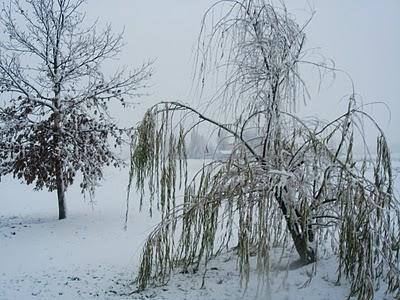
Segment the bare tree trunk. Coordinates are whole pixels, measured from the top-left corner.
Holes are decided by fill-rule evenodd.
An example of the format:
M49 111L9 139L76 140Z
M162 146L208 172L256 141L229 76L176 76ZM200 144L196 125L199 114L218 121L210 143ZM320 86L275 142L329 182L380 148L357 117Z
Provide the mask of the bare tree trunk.
M55 82L54 91L54 105L56 109L54 118L54 136L56 156L55 169L56 167L56 182L58 202L59 214L59 220L66 219L65 194L65 186L63 170L63 165L64 165L61 151L62 147L61 143L62 131L62 124L61 101L61 88L58 76L58 64L59 36L57 36L57 40L55 48L53 53L54 59L54 84Z
M62 149L61 140L63 132L62 131L62 122L61 99L61 87L58 70L59 66L58 60L60 39L60 28L58 28L57 33L55 46L53 49L54 67L53 71L54 73L53 77L54 83L54 105L56 109L54 118L54 136L56 156L55 169L56 167L56 182L58 202L59 214L59 220L66 219L65 196L65 191L64 172L63 168L64 164L62 155L61 150Z
M65 188L63 176L61 159L59 158L57 162L56 163L56 180L57 192L58 202L59 216L59 220L65 219L66 217L65 195Z
M56 184L58 201L59 215L59 220L67 218L66 217L65 194L65 185L63 171L63 159L61 153L61 144L60 146L62 132L61 127L61 117L60 112L56 111L54 120L55 134L54 138L55 144L56 160L55 164L56 178ZM59 102L56 102L57 110L59 107Z

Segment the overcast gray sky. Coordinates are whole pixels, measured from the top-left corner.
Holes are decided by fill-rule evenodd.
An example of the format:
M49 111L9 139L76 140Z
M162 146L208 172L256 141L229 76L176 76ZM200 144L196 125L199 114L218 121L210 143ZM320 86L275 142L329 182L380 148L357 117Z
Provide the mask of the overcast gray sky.
M400 148L400 79L400 0L373 1L369 0L325 0L313 1L291 0L286 2L290 11L301 20L313 9L317 12L308 28L307 48L319 48L321 53L335 61L337 67L351 74L358 94L362 97L364 103L382 101L388 105L391 111L391 116L383 105L369 109L387 132L391 143ZM125 28L126 46L117 64L133 66L150 59L156 59L150 97L153 101L166 100L179 100L190 102L191 75L193 64L193 51L200 27L201 18L204 12L215 1L209 0L88 0L87 15L89 19L99 18L101 23L111 22L116 32ZM331 87L327 83L319 94L315 94L314 98L303 113L316 115L322 118L332 117L341 112L346 104L338 101L351 91L349 82L340 74Z

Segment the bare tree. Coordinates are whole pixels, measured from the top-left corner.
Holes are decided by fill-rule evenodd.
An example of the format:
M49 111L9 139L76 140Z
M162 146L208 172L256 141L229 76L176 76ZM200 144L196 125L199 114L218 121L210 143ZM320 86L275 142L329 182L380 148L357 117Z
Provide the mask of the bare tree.
M132 148L131 180L143 194L147 183L151 201L157 195L157 205L161 212L161 222L149 236L144 247L137 282L141 290L153 279L162 284L167 281L173 269L204 266L224 249L236 249L242 282L247 283L249 279L251 253L256 253L257 269L262 278L267 278L271 268L270 253L272 247L295 248L303 265L317 261L322 249L331 248L338 257L338 281L344 275L351 283L351 294L361 299L373 299L375 289L383 278L389 292L399 293L399 204L393 194L393 188L390 153L383 133L373 119L357 105L354 89L349 98L347 111L330 123L308 122L295 115L293 108L308 92L299 72L299 66L303 63L317 65L321 71L332 68L306 60L304 25L300 27L283 6L277 7L267 0L226 0L217 2L205 15L199 42L199 76L201 84L207 83L207 76L214 67L226 75L224 84L215 97L226 111L237 113L232 122L224 122L182 103L165 101L150 108L137 129ZM186 169L185 134L203 123L212 126L235 139L235 145L228 159L224 161L214 161L204 166L193 181L189 181ZM355 159L353 148L357 141L364 142L362 129L366 121L371 121L377 128L377 153L375 161L369 156L368 147L362 160ZM183 184L183 202L177 199L175 190L178 183ZM180 121L186 120L192 115L196 123L183 125ZM215 16L222 11L221 17L213 22ZM245 134L249 129L253 132L250 136ZM369 169L373 175L367 175Z
M59 213L59 219L66 218L65 199L65 192L68 186L72 184L78 172L82 173L81 190L93 193L96 184L102 177L102 168L106 165L120 166L121 161L113 151L114 147L121 143L125 130L119 127L109 113L109 104L113 101L120 102L125 107L129 102L124 98L138 95L150 73L148 64L144 65L133 72L117 71L111 76L106 76L102 73L101 66L103 62L114 57L120 52L122 44L122 34L114 35L109 25L102 31L97 31L97 24L84 28L84 14L80 11L86 0L10 0L1 10L0 23L4 30L0 45L0 87L3 103L0 110L0 176L11 173L29 184L34 183L37 189L57 190Z

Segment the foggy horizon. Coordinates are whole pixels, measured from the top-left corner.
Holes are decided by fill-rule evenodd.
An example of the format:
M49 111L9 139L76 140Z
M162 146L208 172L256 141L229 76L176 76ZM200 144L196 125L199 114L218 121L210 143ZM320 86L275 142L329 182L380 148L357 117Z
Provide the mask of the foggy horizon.
M365 111L372 114L386 133L390 144L396 149L400 149L397 130L400 126L400 105L398 99L400 92L400 60L397 55L400 51L400 3L395 0L380 3L360 1L348 2L344 1L326 2L295 1L286 1L288 10L301 23L316 12L306 30L307 36L305 49L312 49L334 62L336 68L343 70L351 76L355 86L355 91L362 103L381 102L385 103L366 107ZM110 22L115 33L124 30L125 46L113 68L118 65L134 68L147 61L154 60L154 74L150 82L150 87L147 91L150 95L137 100L141 103L135 110L134 123L138 122L143 113L150 105L159 101L179 101L198 104L208 102L208 97L199 98L194 92L192 77L194 66L195 49L203 15L214 1L185 1L181 0L148 2L120 0L114 1L99 0L87 2L87 22L99 18L99 27ZM310 89L311 97L305 108L300 106L298 112L305 116L313 116L325 120L338 116L347 106L342 98L351 93L351 84L344 74L337 73L335 80L327 79L322 82L321 89L318 93L315 73L302 73Z

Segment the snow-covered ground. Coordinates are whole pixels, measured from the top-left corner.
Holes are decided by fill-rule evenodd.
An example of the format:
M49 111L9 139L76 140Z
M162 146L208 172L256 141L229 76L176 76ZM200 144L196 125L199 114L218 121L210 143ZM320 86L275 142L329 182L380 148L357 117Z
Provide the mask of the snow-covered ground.
M205 287L201 288L203 273L191 274L176 274L167 286L149 289L141 293L134 293L135 287L131 282L135 275L140 254L145 238L158 219L151 219L145 211L139 212L137 196L132 195L129 223L127 231L123 231L127 180L127 170L107 170L106 179L96 193L96 203L93 205L83 199L77 187L71 188L67 195L68 219L61 221L57 221L57 210L56 195L45 192L33 192L31 187L19 184L10 177L4 178L0 184L0 299L108 299L257 299L300 299L314 300L327 299L344 299L348 292L348 285L336 285L336 258L327 258L318 262L318 271L310 283L306 284L312 273L312 265L295 270L274 272L272 286L257 289L257 280L251 280L246 292L240 287L239 278L235 260L229 253L210 264L205 279ZM375 299L392 299L380 291ZM200 161L191 161L193 171L200 166ZM395 167L400 172L400 160L395 160ZM400 180L396 179L399 187Z

